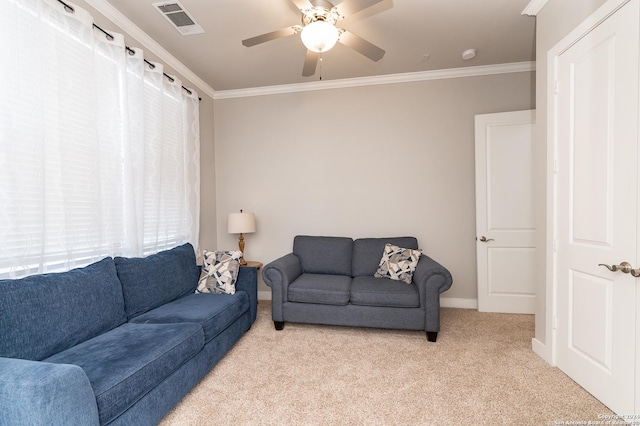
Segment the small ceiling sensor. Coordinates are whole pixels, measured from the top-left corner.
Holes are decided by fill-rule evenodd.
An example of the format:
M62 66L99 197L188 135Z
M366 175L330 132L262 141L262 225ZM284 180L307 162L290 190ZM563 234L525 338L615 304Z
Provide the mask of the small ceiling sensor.
M473 59L476 55L476 49L468 49L462 52L462 56L463 60L468 60Z

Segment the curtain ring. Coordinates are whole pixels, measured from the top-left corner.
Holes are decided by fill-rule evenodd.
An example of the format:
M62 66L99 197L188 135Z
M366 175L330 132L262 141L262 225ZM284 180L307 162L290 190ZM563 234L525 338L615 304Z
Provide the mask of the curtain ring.
M66 12L71 13L75 13L75 9L73 7L61 0L58 0L58 2L62 4Z

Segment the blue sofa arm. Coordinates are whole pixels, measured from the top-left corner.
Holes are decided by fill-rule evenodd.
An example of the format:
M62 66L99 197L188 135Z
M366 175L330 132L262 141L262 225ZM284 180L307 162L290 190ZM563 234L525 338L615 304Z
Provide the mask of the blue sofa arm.
M252 324L256 320L257 312L257 269L253 267L240 267L235 286L236 290L245 291L249 296L250 304L251 320Z
M65 426L74 425L99 425L98 411L93 390L85 373L78 365L59 364L0 357L0 424L7 425L30 425L34 426L55 425Z
M283 321L282 308L283 303L287 301L287 293L288 285L302 274L302 270L299 258L294 253L290 253L271 262L265 266L262 273L265 284L271 288L272 292L272 315L273 321L278 322Z

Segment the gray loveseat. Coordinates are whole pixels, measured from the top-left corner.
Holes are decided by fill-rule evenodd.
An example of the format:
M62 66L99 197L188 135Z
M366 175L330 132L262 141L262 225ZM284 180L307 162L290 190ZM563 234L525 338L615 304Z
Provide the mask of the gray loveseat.
M186 244L145 258L107 258L86 267L62 273L38 275L16 280L0 280L0 425L155 425L215 365L250 327L257 316L256 268L240 268L235 294L194 294L200 274L192 245Z
M452 277L448 270L425 254L420 257L411 284L373 276L378 268L386 243L409 249L418 249L417 239L412 237L350 239L345 237L295 236L292 252L266 265L262 272L265 283L272 289L272 317L276 329L282 330L286 321L291 322L416 330L425 330L428 341L435 342L440 328L440 294L452 286Z

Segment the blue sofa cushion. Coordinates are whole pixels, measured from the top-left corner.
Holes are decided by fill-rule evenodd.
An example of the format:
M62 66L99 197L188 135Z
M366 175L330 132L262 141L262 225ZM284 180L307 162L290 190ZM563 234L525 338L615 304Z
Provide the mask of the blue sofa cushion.
M420 306L419 292L415 283L407 284L399 281L395 281L384 278L380 278L365 276L353 277L350 299L351 304L356 305L387 307L393 307L416 308Z
M123 324L126 320L122 290L116 271L113 259L107 258L85 267L61 273L36 275L16 280L0 280L0 356L33 360L41 360L51 355L65 350Z
M304 236L297 236L294 238L293 253L299 258L303 273L309 273L343 275L351 276L352 260L352 248L353 242L352 238L342 237Z
M199 294L191 294L154 309L132 319L133 323L163 323L190 322L200 324L204 330L204 339L205 343L209 342L246 312L249 311L249 297L245 291L239 291L232 295L207 293Z
M354 277L361 276L373 276L377 270L385 248L385 244L389 243L403 248L412 249L418 249L418 243L416 238L412 237L390 237L388 238L366 238L356 239L353 244L353 260L352 273Z
M118 276L121 282L124 296L126 313L129 319L195 291L200 275L200 269L196 263L195 253L192 245L188 243L178 247L157 253L144 258L132 258L116 257L115 262Z
M200 351L204 344L203 329L197 324L190 323L174 324L135 324L127 323L113 330L46 359L44 361L54 363L79 365L85 372L95 393L101 425L107 423L120 415Z
M334 305L345 305L349 304L351 280L351 276L339 275L317 274L303 274L291 283L288 288L288 300L291 302L310 303Z

